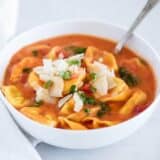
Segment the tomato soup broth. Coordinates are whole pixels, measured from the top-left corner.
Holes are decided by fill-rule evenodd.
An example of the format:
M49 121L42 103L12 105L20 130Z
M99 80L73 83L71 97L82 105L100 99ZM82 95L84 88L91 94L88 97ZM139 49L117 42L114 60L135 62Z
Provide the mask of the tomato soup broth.
M139 57L137 53L127 48L123 48L119 54L113 54L113 50L115 46L115 42L108 39L104 39L92 36L86 35L72 34L74 35L66 35L43 40L30 45L26 46L13 55L6 70L3 86L3 93L11 104L24 115L40 123L51 126L66 129L81 130L108 127L122 122L138 114L148 107L153 101L155 96L156 84L155 77L151 67L143 58ZM45 69L46 66L51 64L55 67ZM53 71L52 76L50 73ZM56 87L57 84L60 88Z

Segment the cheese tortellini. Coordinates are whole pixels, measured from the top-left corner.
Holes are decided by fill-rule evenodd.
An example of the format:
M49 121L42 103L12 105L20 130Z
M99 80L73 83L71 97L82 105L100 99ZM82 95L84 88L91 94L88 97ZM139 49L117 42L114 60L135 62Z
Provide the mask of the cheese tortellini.
M20 90L15 86L14 85L10 85L8 86L3 86L2 89L3 92L6 97L10 103L18 109L22 108L30 104L30 100L26 99L22 94Z

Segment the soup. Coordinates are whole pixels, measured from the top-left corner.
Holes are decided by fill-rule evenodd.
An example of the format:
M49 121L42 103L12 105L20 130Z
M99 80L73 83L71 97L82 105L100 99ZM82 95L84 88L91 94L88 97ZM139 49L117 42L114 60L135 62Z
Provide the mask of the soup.
M11 104L20 112L29 118L39 123L54 127L66 129L79 130L85 130L112 126L129 119L135 116L147 108L151 104L154 99L156 86L154 74L149 64L135 53L127 48L123 49L120 54L116 55L112 53L115 43L113 41L92 36L74 34L76 35L66 35L40 41L30 45L26 46L13 55L6 70L6 72L2 88L3 93Z

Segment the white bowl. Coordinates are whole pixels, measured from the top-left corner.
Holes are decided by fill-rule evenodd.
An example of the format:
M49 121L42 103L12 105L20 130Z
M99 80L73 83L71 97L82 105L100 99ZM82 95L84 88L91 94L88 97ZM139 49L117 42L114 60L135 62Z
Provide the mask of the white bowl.
M140 114L131 119L120 124L116 125L112 127L82 131L74 131L48 127L40 124L26 117L16 110L5 98L1 92L0 96L15 119L18 123L23 129L34 137L43 141L49 144L57 146L66 148L79 149L87 149L100 147L104 146L109 145L122 139L126 137L132 133L145 123L158 105L160 99L159 94L160 85L158 77L159 76L160 60L158 55L154 49L141 38L136 35L132 35L134 36L128 41L127 46L132 49L138 51L139 55L148 61L152 67L155 73L157 80L157 92L156 97L153 103L144 111ZM44 39L51 37L67 34L77 33L94 35L100 37L106 38L110 38L114 40L118 40L124 34L125 30L121 28L112 25L94 21L82 20L84 21L68 21L62 22L52 23L35 28L22 34L7 44L3 51L1 51L0 58L0 78L1 82L2 82L6 67L10 59L14 53L22 47L31 43Z

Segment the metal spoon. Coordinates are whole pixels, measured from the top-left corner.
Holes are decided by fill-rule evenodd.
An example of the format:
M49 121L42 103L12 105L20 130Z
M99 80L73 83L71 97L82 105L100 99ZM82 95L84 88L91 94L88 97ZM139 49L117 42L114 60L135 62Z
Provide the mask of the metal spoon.
M142 10L135 20L131 26L125 34L119 41L115 47L114 52L114 53L118 54L122 49L127 41L131 36L133 32L136 28L142 21L144 18L152 9L159 1L160 0L147 0L147 2Z

